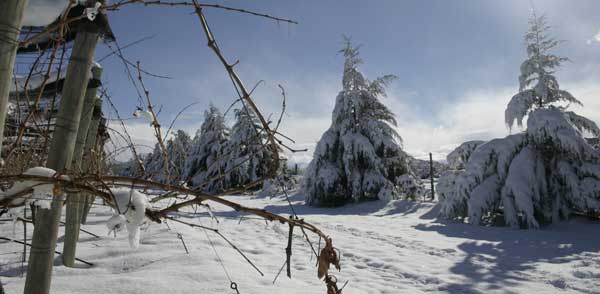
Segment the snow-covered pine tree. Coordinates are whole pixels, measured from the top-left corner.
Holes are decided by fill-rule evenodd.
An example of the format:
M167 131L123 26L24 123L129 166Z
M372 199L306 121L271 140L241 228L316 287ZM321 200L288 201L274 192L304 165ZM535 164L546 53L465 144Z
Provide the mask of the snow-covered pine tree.
M545 223L557 221L568 216L571 212L586 213L597 212L600 208L600 153L587 143L581 132L588 132L598 138L600 130L593 121L566 110L570 104L582 104L568 92L560 89L553 72L567 59L554 55L552 51L560 42L550 37L545 18L534 15L530 20L529 30L525 36L528 57L521 67L519 92L510 101L505 112L505 122L510 128L516 121L519 126L524 117L528 115L526 131L490 141L476 148L463 170L439 182L453 182L454 186L438 187L439 191L446 196L441 201L441 215L450 218L468 218L469 222L476 224L491 220L501 213L506 224L516 227L536 228Z
M466 164L477 147L486 142L484 141L474 140L472 141L468 141L463 143L447 155L447 161L450 168L456 170L460 170L464 169Z
M166 149L169 161L169 184L177 184L181 181L187 156L187 151L190 147L191 143L191 139L189 135L182 130L178 130L173 138L169 139L166 145ZM144 166L146 172L146 176L151 179L163 183L167 183L166 163L162 152L158 143L156 143L152 153L145 157Z
M183 181L184 180L194 187L201 185L203 186L202 191L213 193L220 191L224 188L223 179L218 176L224 174L226 166L226 158L223 156L224 148L227 142L229 134L229 130L225 124L224 117L218 108L211 104L204 114L204 121L200 130L197 131L187 155L187 160L185 164Z
M144 158L144 169L146 173L146 178L153 180L159 180L163 179L161 175L165 174L165 162L159 144L155 142L154 148L152 152L143 156Z
M389 74L369 82L356 68L362 61L359 57L358 48L353 47L347 38L342 51L345 58L343 77L343 88L337 97L330 128L323 134L315 149L313 158L306 171L302 189L305 194L307 205L336 206L355 201L370 200L383 200L396 198L399 194L397 186L399 177L408 173L407 156L401 148L401 139L394 128L396 121L393 114L384 104L379 101L379 97L386 96L385 87L397 77Z
M485 141L474 140L462 143L446 156L448 165L448 169L441 173L436 185L436 189L439 200L443 203L450 197L454 197L454 188L456 184L456 180L460 174L464 173L467 164L472 155L479 146L485 143ZM453 211L449 214L462 214ZM444 208L453 209L453 206L444 207ZM460 210L465 207L459 206ZM463 202L459 201L457 202L461 203Z
M273 156L270 150L265 144L267 139L267 135L263 130L259 120L253 110L247 107L235 110L236 121L231 130L229 141L226 143L224 154L227 159L226 167L225 186L229 188L234 187L238 187L255 181L265 176L269 168L272 164ZM260 189L260 184L254 187Z
M171 172L170 172L172 179L178 183L183 179L183 175L186 161L187 161L187 153L190 148L191 144L191 137L187 133L182 130L178 130L173 138L168 140L167 145L167 151L169 155L169 159L171 162Z

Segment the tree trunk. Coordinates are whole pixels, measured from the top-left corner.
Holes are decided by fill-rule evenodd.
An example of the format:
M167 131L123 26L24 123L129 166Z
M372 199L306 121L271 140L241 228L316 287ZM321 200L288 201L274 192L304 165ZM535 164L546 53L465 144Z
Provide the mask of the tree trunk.
M62 94L60 107L56 119L55 128L46 166L55 170L59 173L68 171L71 166L82 109L85 91L89 80L95 47L98 41L98 28L92 23L86 21L79 26L70 58ZM64 199L63 195L56 195L53 200L50 209L38 209L34 229L26 279L24 294L48 294L50 291L52 268L59 224Z
M18 46L18 38L21 26L24 10L28 0L1 0L0 3L0 154L2 149L2 144L4 137L4 129L9 95L12 82L13 71L16 53Z
M100 78L102 72L102 68L95 65L92 69L92 78L89 82L85 96L84 103L77 135L71 168L75 172L81 172L82 160L86 139L94 111L96 100L96 96ZM81 214L82 210L79 203L84 202L85 194L75 192L67 194L65 233L62 260L64 265L70 267L74 267L76 249L79 233Z
M432 153L429 153L430 172L431 198L432 201L435 200L435 194L434 177L434 171L433 164Z
M102 108L102 101L99 97L96 102L92 119L88 132L86 140L84 159L82 165L82 170L85 172L90 172L91 164L93 162L92 158L97 139L99 126L101 118ZM94 195L85 194L85 196L81 198L86 200L80 203L81 211L82 211L81 218L81 224L86 224L87 216L96 196Z

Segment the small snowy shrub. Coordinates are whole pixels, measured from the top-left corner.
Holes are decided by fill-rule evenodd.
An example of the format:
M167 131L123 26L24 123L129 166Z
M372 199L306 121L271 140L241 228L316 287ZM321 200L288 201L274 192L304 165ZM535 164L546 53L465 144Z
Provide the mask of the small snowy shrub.
M417 200L419 197L424 196L425 192L419 180L412 175L408 174L405 174L397 178L398 189L399 194L404 196L406 198L412 200Z
M584 131L598 137L600 130L595 123L566 109L563 104L582 104L567 91L561 90L553 73L566 59L549 53L559 42L548 37L545 18L534 16L530 22L530 29L525 38L527 45L528 59L521 65L520 90L510 101L505 112L506 122L510 128L515 122L520 126L524 117L528 115L526 131L503 138L492 140L476 148L468 160L463 171L449 172L442 177L438 186L441 197L441 215L448 218L468 218L470 223L490 222L495 216L502 214L506 224L514 227L537 228L541 225L568 217L571 212L585 213L596 212L600 209L600 153L591 146L582 135Z

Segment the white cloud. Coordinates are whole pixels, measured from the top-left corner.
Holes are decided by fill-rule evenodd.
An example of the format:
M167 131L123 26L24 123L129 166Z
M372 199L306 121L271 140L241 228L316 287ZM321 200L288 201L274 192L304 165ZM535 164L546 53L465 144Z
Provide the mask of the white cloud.
M600 29L597 34L593 37L593 40L599 43L600 43Z
M576 98L580 100L584 106L583 107L575 106L571 106L569 109L581 115L583 115L599 124L600 124L600 101L598 98L600 95L600 85L595 81L590 79L590 80L581 81L573 83L565 83L564 88L573 94Z
M509 131L504 124L504 110L507 102L516 90L511 88L503 88L468 91L462 98L453 103L447 102L441 103L426 116L415 110L420 105L410 105L405 102L407 97L416 95L413 90L403 93L390 92L389 97L382 100L396 115L398 122L398 132L402 136L404 148L408 153L418 158L428 158L429 152L433 153L434 159L443 160L447 154L462 142L475 139L486 140L507 135ZM330 115L317 118L295 117L288 118L282 130L296 139L298 148L309 148L308 152L289 154L290 162L298 163L305 166L312 158L312 153L318 140L331 123ZM332 96L322 96L319 98L333 100Z
M516 89L509 87L493 89L479 89L467 91L462 97L453 102L442 102L427 116L415 111L415 106L407 104L402 94L391 93L389 98L382 99L396 114L398 121L398 131L402 137L405 150L412 155L418 158L427 158L430 151L436 160L444 160L446 154L465 141L478 139L487 140L508 135L509 131L504 124L504 110L509 99L516 93ZM297 109L282 122L281 131L295 140L296 144L290 143L289 145L298 149L308 148L307 152L285 153L291 163L298 163L302 166L307 164L311 160L314 148L323 133L331 124L330 114L317 116L312 116L309 105L299 113ZM572 106L572 110L600 123L600 100L596 99L600 92L600 85L591 80L564 84L564 88L570 91L576 97L582 101L585 106L584 108ZM141 145L140 149L142 153L150 152L156 141L153 130L147 123L139 121L126 121L126 126L135 144ZM183 127L191 136L199 126L201 121ZM319 99L334 99L328 89L315 97ZM121 126L111 121L110 127L121 131ZM117 135L113 135L113 140L125 144ZM129 158L131 154L124 154L118 157L122 160ZM318 110L320 114L329 111Z
M504 124L504 110L509 99L516 93L516 89L510 88L491 89L468 91L463 98L455 102L440 105L437 113L433 113L431 118L426 117L405 119L403 117L410 117L410 107L396 113L399 118L399 131L404 139L404 146L407 152L418 158L426 158L431 151L437 159L444 159L446 154L465 141L478 139L487 140L508 135L509 131ZM595 121L600 124L600 100L596 98L600 93L600 85L591 79L574 83L565 83L563 88L568 90L583 103L585 107L580 107L571 105L570 109ZM436 120L443 121L437 125L430 122Z
M153 147L157 141L154 133L154 129L147 123L140 119L141 120L125 120L124 123L127 133L131 138L131 140L136 147L136 151L140 154L152 152ZM108 124L109 132L112 143L108 143L105 147L110 154L115 154L115 159L122 161L127 160L133 156L129 148L127 148L129 142L126 138L127 136L123 130L123 128L119 122L115 120L110 120Z
M591 45L595 42L600 43L600 29L597 34L592 37L592 39L588 39L586 42L587 45Z
M440 103L437 108L433 109L429 117L414 115L410 105L395 106L391 107L398 117L398 130L403 138L405 151L418 158L426 158L431 151L437 160L445 159L445 155L461 143L468 140L488 140L492 138L507 135L508 131L504 125L504 111L507 101L514 93L514 89L491 89L467 91L463 97L453 102Z

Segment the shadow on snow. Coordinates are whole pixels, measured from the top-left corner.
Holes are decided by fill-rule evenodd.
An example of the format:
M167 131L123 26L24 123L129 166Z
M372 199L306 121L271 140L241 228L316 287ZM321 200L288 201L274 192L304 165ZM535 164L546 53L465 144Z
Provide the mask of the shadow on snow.
M574 261L583 261L592 257L600 258L600 223L582 219L575 219L553 225L541 230L521 230L504 227L486 227L439 220L433 223L415 225L416 230L436 232L450 238L470 239L458 245L458 249L466 253L465 259L451 267L451 272L465 277L468 282L451 284L441 289L453 293L483 293L475 288L482 289L477 284L486 283L487 289L511 293L505 287L532 280L531 273L536 272L543 277L543 269L538 268L536 263L564 264ZM569 287L562 277L548 277L546 282L560 289Z

